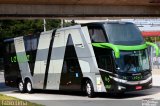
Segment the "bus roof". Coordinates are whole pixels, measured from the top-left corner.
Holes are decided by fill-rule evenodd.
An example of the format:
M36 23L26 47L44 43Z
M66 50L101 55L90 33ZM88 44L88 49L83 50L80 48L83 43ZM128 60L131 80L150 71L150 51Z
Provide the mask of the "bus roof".
M82 26L89 25L96 25L109 24L134 24L132 22L118 21L106 21L102 22L94 22L81 24Z
M8 39L4 39L4 42L10 42L14 40L14 38L10 38Z

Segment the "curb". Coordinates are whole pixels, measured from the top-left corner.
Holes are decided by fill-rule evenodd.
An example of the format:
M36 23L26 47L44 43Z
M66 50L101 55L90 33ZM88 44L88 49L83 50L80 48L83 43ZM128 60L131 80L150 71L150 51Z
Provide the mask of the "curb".
M152 88L160 88L160 86L152 86Z

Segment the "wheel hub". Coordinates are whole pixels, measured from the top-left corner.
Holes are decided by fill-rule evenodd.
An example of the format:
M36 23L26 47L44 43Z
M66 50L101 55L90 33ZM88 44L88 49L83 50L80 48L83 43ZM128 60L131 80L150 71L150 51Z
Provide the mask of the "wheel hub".
M87 84L87 93L90 94L91 94L91 86L88 82Z
M23 83L21 82L20 81L19 86L20 91L24 90L23 89Z
M31 83L29 81L27 84L27 90L30 91L31 91L32 87L31 89Z

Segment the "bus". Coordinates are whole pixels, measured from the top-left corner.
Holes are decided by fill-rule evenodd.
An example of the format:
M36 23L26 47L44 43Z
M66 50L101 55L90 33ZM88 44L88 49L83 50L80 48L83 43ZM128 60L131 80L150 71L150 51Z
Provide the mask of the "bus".
M78 91L84 91L88 97L92 97L98 92L116 93L118 94L131 91L137 91L152 88L152 78L150 61L148 51L148 46L152 46L156 49L156 54L159 55L159 50L157 45L150 42L145 42L143 38L139 29L133 23L127 22L96 22L94 23L90 23L79 25L72 26L64 28L56 29L44 32L39 35L27 36L23 36L7 39L4 40L4 64L5 72L4 70L5 84L8 86L13 87L17 87L21 93L25 92L30 93L35 89L50 90Z

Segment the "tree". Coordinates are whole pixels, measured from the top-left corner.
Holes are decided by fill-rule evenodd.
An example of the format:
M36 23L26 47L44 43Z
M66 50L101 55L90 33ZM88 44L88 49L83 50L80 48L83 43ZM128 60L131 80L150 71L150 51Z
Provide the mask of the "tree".
M43 20L41 19L30 19L26 20L0 20L0 39L5 38L7 38L19 36L23 36L35 34L39 33L43 31ZM46 29L49 30L53 29L54 28L59 28L60 26L61 20L57 19L47 19L46 22L47 24Z

